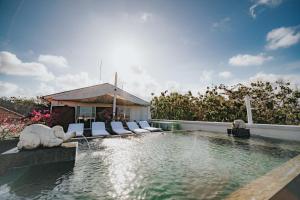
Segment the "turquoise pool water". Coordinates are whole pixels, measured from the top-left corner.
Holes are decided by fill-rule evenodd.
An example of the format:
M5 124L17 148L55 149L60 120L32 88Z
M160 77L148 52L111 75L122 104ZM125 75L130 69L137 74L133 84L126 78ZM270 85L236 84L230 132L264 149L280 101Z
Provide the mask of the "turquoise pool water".
M79 146L77 158L74 168L72 164L64 163L16 170L0 178L0 199L154 199L222 199L238 188L263 175L298 154L290 144L278 144L260 139L238 140L226 137L219 137L213 134L198 132L188 133L168 133L162 134L158 133L122 138L115 138L97 139L89 142L92 149L88 149L84 140Z

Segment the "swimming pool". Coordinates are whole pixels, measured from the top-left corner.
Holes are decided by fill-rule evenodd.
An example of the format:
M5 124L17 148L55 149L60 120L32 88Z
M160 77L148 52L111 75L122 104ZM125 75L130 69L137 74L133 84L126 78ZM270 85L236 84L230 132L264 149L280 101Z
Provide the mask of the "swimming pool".
M0 178L0 199L22 199L26 198L53 199L222 199L240 187L261 176L290 159L299 154L299 146L287 143L277 143L255 138L244 140L232 138L225 135L202 132L180 132L174 133L168 132L163 134L159 133L154 133L122 138L117 137L113 138L97 139L90 141L90 150L84 141L79 145L76 162L74 168L71 164L65 163L16 170L5 176Z

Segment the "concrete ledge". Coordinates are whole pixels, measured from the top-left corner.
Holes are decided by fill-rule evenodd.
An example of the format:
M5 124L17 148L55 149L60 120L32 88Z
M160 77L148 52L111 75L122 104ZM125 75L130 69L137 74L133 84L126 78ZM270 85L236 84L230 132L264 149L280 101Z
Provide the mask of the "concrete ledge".
M247 128L249 128L252 135L256 135L258 136L278 139L283 140L285 140L300 141L300 126L284 125L262 124L250 124L252 125L247 124ZM180 128L183 130L196 130L213 132L220 133L227 133L227 129L231 127L232 123L226 122L215 122L199 121L195 121L173 120L161 120L157 119L157 120L154 119L151 121L156 123L163 122L175 122L180 124Z
M275 198L277 193L281 191L284 188L300 174L300 154L277 168L274 169L265 175L251 182L250 183L234 192L225 199L228 200L256 200L277 199L281 198ZM296 199L300 199L299 195ZM286 197L285 199L290 199Z
M0 153L2 153L16 146L17 146L17 144L19 140L19 138L11 138L13 139L1 140L0 143Z
M299 175L295 178L288 184L272 197L270 200L286 200L284 199L293 200L299 200L300 198L300 192L299 188L300 184L300 175Z
M63 162L74 161L75 163L77 144L76 142L70 142L68 143L63 143L61 147L47 148L42 148L31 150L25 150L19 151L16 147L5 152L0 155L0 175L6 173L8 170L21 167L31 166L44 164L51 163Z

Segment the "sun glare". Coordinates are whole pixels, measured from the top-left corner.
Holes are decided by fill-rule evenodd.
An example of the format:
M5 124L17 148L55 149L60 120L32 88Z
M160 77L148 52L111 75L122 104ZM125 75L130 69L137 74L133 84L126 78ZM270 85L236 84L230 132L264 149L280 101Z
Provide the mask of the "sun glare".
M112 48L111 55L113 61L116 66L121 66L126 67L135 65L139 65L142 61L142 56L141 49L139 49L137 45L133 44L125 43L118 43Z

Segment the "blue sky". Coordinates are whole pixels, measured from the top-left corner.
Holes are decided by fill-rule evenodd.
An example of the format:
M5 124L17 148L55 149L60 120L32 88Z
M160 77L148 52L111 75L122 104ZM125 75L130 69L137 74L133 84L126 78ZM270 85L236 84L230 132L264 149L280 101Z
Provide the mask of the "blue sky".
M119 86L143 98L149 99L151 91L157 93L167 89L173 91L185 92L191 90L195 93L210 85L224 83L230 85L238 83L248 83L255 80L267 80L274 81L278 79L290 80L295 85L300 85L300 0L282 0L190 1L77 1L32 1L0 0L0 96L7 95L25 96L44 95L54 92L96 84L100 82L99 67L100 60L102 60L102 82L113 82L114 71L119 73Z

